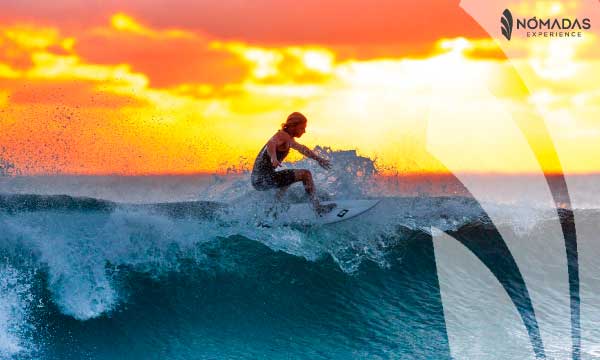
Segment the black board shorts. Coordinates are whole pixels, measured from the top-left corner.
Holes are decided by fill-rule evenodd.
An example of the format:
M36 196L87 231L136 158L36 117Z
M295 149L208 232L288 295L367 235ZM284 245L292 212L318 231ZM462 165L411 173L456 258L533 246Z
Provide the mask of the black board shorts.
M265 171L252 174L252 184L255 189L261 191L289 186L295 182L295 175L294 170L286 169L287 170L273 171Z

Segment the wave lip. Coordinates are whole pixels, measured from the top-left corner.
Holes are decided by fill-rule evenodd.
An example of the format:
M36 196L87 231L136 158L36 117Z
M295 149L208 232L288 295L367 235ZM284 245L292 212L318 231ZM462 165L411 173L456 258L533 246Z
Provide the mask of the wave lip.
M74 197L67 195L49 195L27 194L0 194L0 211L2 211L14 214L14 213L38 211L50 210L89 211L111 211L116 207L115 203L106 200L84 197Z

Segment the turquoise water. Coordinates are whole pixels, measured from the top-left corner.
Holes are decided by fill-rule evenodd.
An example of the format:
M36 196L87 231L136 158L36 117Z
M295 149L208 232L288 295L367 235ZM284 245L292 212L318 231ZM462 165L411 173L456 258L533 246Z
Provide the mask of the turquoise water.
M407 195L390 193L388 184L368 187L364 179L351 177L322 188L324 198L379 198L383 200L365 215L351 221L323 227L283 226L266 229L257 225L271 202L270 195L247 191L243 175L228 178L208 177L201 180L184 178L4 178L0 212L0 358L13 359L433 359L450 358L450 346L444 316L430 228L442 229L468 247L498 278L526 326L526 333L538 354L543 354L538 324L523 280L497 229L477 201L462 193L445 195L415 191ZM510 213L522 210L521 224L507 224L508 228L525 233L544 220L532 210L499 203L495 205ZM300 186L291 188L285 202L306 201ZM452 187L426 182L427 189L448 189ZM595 222L597 211L588 208L582 212ZM518 324L504 329L509 334L518 334ZM483 353L502 354L502 349L488 348ZM57 192L71 195L39 195Z

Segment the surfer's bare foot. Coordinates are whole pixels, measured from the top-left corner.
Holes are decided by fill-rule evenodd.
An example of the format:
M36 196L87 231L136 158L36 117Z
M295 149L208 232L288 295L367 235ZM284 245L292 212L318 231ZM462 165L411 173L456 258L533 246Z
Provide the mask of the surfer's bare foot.
M328 213L334 209L337 205L334 203L329 203L331 204L323 205L320 204L316 206L315 210L319 216L322 216Z

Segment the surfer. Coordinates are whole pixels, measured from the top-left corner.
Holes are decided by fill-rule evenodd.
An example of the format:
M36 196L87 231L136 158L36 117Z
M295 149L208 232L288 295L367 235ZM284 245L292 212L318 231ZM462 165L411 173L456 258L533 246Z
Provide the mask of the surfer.
M280 198L291 184L301 181L306 191L317 214L322 215L332 210L337 205L333 204L321 205L317 197L311 171L304 169L289 169L276 171L275 169L281 165L281 163L288 154L291 147L305 156L318 162L319 165L325 169L330 169L331 166L329 160L319 156L307 147L296 142L294 138L299 138L305 133L307 122L306 116L298 112L294 112L287 117L286 122L281 125L281 129L277 131L263 147L255 160L251 176L251 180L253 187L257 190L262 191L272 189L280 189L276 198Z

